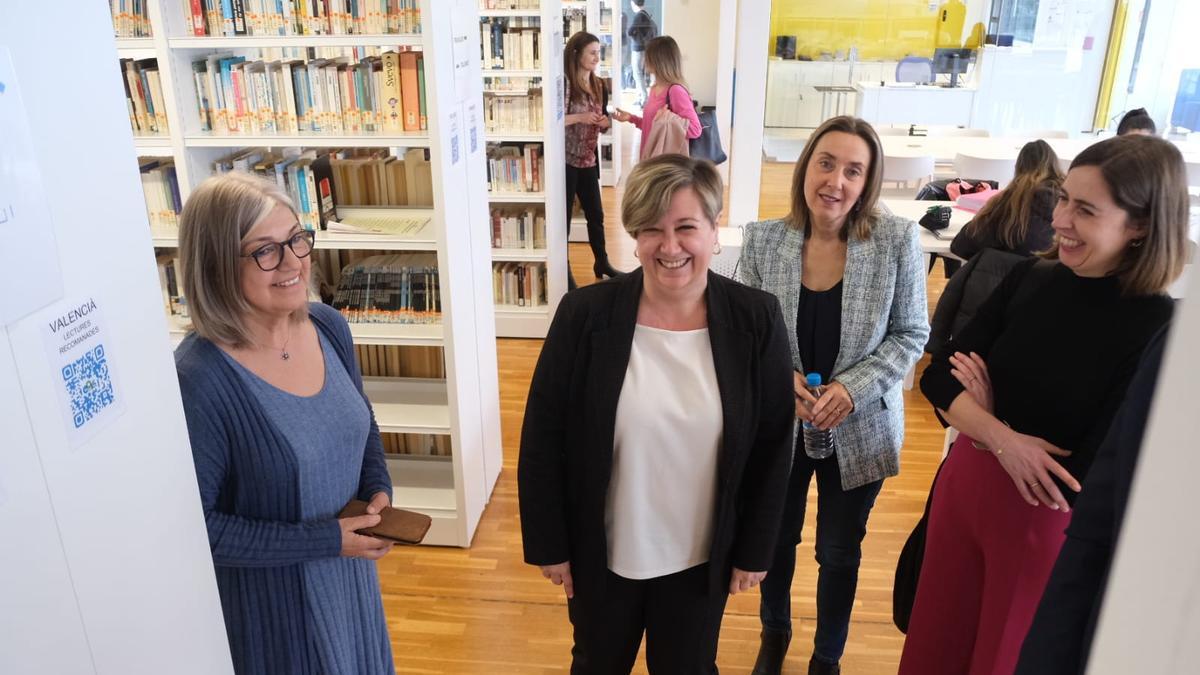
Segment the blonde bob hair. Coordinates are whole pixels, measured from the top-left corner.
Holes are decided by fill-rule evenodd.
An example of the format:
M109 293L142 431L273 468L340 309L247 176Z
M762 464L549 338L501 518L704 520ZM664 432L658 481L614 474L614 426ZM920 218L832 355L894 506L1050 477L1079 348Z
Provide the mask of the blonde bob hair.
M241 247L244 237L277 206L286 207L295 217L296 211L287 194L276 184L248 173L231 172L206 179L191 194L181 213L179 224L179 253L183 291L187 300L194 332L213 342L236 347L254 346L244 318L254 310L244 297L241 286L243 263ZM293 318L302 318L307 310L299 310Z
M838 116L827 120L817 128L806 142L803 150L795 165L791 187L791 210L784 220L791 227L801 230L808 236L812 217L804 193L806 174L821 138L832 131L854 135L864 140L870 152L870 161L867 167L863 190L858 201L852 208L841 231L841 239L848 240L851 236L858 240L868 240L878 216L876 208L881 189L883 164L883 154L880 140L872 126L864 120L850 116Z
M1186 261L1189 202L1185 164L1179 149L1169 142L1155 136L1125 135L1110 138L1090 146L1078 154L1070 165L1070 170L1090 165L1098 169L1116 205L1127 213L1130 225L1145 234L1127 247L1113 274L1118 277L1124 295L1150 295L1164 293L1182 273ZM1058 239L1044 257L1058 260Z
M628 175L621 207L623 228L635 239L643 228L657 223L669 210L671 201L676 192L685 188L692 188L699 198L704 214L711 226L715 227L723 207L723 184L715 167L709 160L695 159L679 154L663 154L638 163Z

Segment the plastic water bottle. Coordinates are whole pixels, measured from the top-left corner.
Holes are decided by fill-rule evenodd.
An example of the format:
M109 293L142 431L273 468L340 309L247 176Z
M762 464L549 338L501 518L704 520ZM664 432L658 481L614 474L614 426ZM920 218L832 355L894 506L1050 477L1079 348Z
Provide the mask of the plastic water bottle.
M833 454L835 446L834 429L822 430L806 420L803 424L803 434L805 450L808 457L818 460L828 458ZM809 392L814 398L819 399L823 392L822 379L820 373L809 373L806 377L806 385Z

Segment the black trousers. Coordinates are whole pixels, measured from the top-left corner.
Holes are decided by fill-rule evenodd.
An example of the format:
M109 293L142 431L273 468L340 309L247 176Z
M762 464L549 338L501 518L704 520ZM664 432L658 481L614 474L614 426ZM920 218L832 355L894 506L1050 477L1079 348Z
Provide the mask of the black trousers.
M715 662L721 620L728 595L724 587L711 594L708 585L708 564L702 564L680 572L647 580L629 580L607 571L603 590L584 593L577 584L575 597L568 601L569 616L574 628L571 675L627 675L632 670L644 632L646 637L646 659L650 675L714 675L718 672ZM596 588L600 584L588 584L587 588Z
M604 217L599 179L599 165L586 168L578 168L566 165L566 194L567 226L569 234L571 220L575 199L578 198L586 219L589 244L598 267L602 265L607 265L608 259L605 246Z
M818 565L817 600L817 624L814 639L813 658L828 663L837 663L844 652L857 585L863 540L869 515L884 481L877 481L846 491L842 489L840 472L836 455L822 460L814 460L805 453L801 437L797 443L779 541L772 567L761 585L760 616L764 628L781 632L791 630L791 589L796 563L796 546L803 526L809 488L815 473L818 492L815 552Z

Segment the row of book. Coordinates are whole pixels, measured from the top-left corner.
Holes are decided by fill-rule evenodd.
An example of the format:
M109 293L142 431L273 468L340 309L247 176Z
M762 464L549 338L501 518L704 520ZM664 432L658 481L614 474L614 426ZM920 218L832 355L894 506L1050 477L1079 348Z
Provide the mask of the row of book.
M448 457L452 456L451 436L446 435L382 433L381 438L385 454L399 455Z
M563 9L563 34L566 39L578 32L586 31L586 9L580 8Z
M405 152L402 159L383 153L372 153L367 156L353 157L335 157L332 161L335 190L335 200L338 205L433 207L432 167L425 148L412 148Z
M147 159L138 163L146 204L148 219L152 226L177 225L178 216L182 209L182 202L174 162L170 159Z
M479 8L485 10L515 10L540 9L541 0L480 0Z
M169 133L165 101L156 58L139 60L121 59L120 65L127 109L132 129L135 135L164 135Z
M484 93L498 95L521 96L528 95L531 90L540 89L540 77L517 77L499 76L487 72Z
M343 267L331 305L343 314L350 323L369 323L427 324L441 322L440 288L436 253L416 253L397 253L372 256Z
M344 134L418 132L428 127L423 55L418 51L388 51L377 57L367 57L356 63L347 58L285 61L247 61L244 57L218 53L191 64L201 129L220 135L252 134L267 135L307 133Z
M149 0L109 0L110 10L112 18L115 38L131 38L152 37L152 31L147 6Z
M173 253L164 253L156 256L156 260L160 285L163 295L164 308L169 315L185 318L190 317L184 296L178 257Z
M480 23L482 68L487 69L499 69L536 70L541 68L542 49L540 19L533 17L496 17L483 19Z
M489 143L487 147L487 163L489 192L543 192L542 177L545 171L544 161L541 143L514 144L505 144Z
M436 346L421 346L369 345L359 344L354 347L362 375L370 377L397 377L442 379L446 377L443 348Z
M485 133L540 133L543 129L543 101L541 89L531 89L523 96L499 95L493 94L485 95L483 103Z
M492 231L493 247L497 249L518 250L546 249L546 227L544 209L527 208L523 210L511 207L492 209L490 213Z
M285 35L400 34L419 34L421 30L421 12L418 0L182 0L191 33L196 36Z
M547 276L545 264L538 262L493 262L493 286L494 302L498 305L507 305L521 307L539 307L547 305Z
M303 228L314 231L322 229L326 220L333 217L335 207L330 159L329 153L291 148L276 152L261 148L247 148L218 158L211 164L214 175L234 171L248 171L272 180L288 194L296 208L299 221Z

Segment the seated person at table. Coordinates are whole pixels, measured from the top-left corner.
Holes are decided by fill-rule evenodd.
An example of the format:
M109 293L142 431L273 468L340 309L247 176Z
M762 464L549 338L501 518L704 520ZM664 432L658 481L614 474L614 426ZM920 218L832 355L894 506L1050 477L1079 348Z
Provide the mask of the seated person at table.
M1120 136L1131 134L1144 135L1156 135L1157 131L1155 123L1148 113L1144 108L1139 108L1127 112L1122 118L1118 125L1117 131L1117 135Z
M988 201L972 220L956 235L950 247L951 252L964 260L968 260L983 248L992 248L1028 256L1050 248L1053 232L1050 224L1064 177L1058 167L1058 159L1052 148L1043 139L1026 143L1017 157L1014 179L1004 190Z

